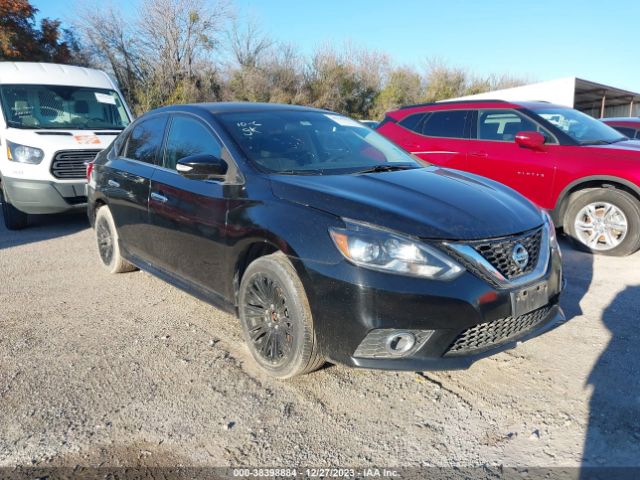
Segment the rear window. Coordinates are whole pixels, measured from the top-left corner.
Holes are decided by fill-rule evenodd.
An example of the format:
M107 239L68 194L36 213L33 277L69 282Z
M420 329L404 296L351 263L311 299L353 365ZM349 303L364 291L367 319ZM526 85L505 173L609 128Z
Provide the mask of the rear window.
M416 114L410 115L398 122L398 124L405 128L416 132L421 133L419 129L421 123L424 118L430 114L428 113L420 113Z
M140 121L137 125L134 125L128 138L124 151L124 157L146 163L157 164L158 153L161 147L167 120L167 115L159 115L148 119Z

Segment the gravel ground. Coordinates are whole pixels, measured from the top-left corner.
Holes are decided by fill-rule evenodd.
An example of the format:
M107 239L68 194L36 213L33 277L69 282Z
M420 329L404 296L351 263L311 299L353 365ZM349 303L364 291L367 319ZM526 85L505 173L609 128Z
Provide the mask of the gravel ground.
M564 244L566 276L570 282L562 302L570 322L509 352L481 361L465 372L379 372L330 366L305 377L283 382L267 378L254 368L235 319L143 272L110 276L98 264L92 233L82 216L40 217L29 229L19 232L0 231L0 466L26 465L47 466L99 465L112 466L363 466L373 464L388 466L535 466L640 465L640 332L636 325L640 317L640 254L627 258L591 257Z

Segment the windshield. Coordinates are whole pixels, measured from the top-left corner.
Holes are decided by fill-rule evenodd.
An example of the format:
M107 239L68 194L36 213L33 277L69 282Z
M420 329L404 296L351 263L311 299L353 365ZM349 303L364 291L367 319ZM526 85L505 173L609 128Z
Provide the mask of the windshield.
M28 129L124 129L129 123L129 119L122 101L117 93L112 90L67 86L45 85L1 85L0 93L4 115L9 127Z
M613 143L627 139L616 130L586 114L573 109L565 108L550 107L546 108L535 109L535 113L551 123L568 135L577 142L584 145L591 144L606 144Z
M303 174L329 174L352 173L374 169L378 171L399 168L415 168L423 166L407 153L387 140L379 134L357 122L341 115L317 112L285 111L248 112L223 114L219 116L224 127L237 143L248 158L262 169L274 173Z

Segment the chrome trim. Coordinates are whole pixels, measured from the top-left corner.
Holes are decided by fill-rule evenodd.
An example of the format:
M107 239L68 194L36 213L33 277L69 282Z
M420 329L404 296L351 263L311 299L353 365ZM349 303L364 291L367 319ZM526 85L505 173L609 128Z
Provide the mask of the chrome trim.
M527 274L511 280L506 278L478 252L469 244L443 242L444 246L451 249L460 255L468 261L475 267L487 273L496 283L500 288L509 289L531 283L540 279L547 273L550 257L550 235L548 223L545 222L543 228L538 263L533 271Z
M165 196L155 192L151 192L150 196L151 198L152 199L161 203L166 203L168 200L169 199Z

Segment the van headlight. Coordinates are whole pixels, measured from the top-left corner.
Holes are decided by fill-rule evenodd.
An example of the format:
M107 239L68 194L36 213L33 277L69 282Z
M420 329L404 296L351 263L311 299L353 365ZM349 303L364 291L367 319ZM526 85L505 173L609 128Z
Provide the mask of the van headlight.
M370 269L436 280L451 280L457 277L464 271L463 267L443 253L417 239L413 238L364 223L343 219L346 228L330 228L329 233L340 253L349 261L359 266Z
M28 164L40 164L44 157L44 153L41 149L18 144L8 141L7 142L7 154L8 160Z

